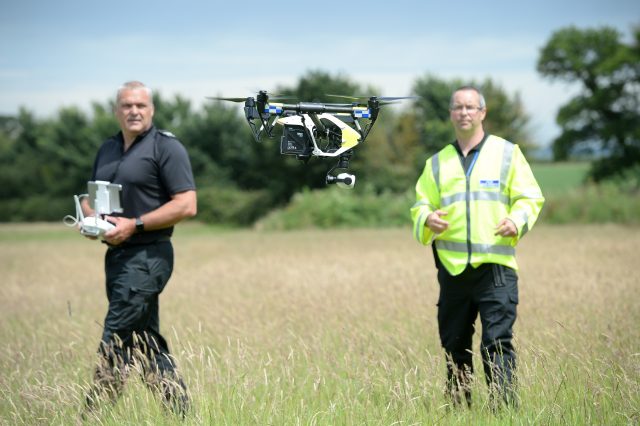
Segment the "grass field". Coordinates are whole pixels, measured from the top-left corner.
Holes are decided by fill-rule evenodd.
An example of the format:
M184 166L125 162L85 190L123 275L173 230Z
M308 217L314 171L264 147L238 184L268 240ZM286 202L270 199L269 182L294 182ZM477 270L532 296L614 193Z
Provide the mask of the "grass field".
M566 424L638 424L640 420L640 282L636 266L640 229L615 226L542 226L533 230L519 246L520 284L519 316L515 331L518 351L521 409L494 414L487 408L487 394L481 374L473 385L473 409L451 410L443 396L444 367L435 318L437 285L430 251L411 240L410 229L272 232L220 231L189 223L176 230L176 271L161 299L161 324L194 400L194 409L183 424L265 425ZM5 424L74 424L91 374L106 307L102 267L103 245L82 238L58 225L1 225L0 230L0 423ZM177 420L162 410L157 398L133 377L117 405L107 407L88 423L105 425L174 424Z
M531 167L538 182L545 196L552 196L564 194L581 186L590 167L589 162L558 162L554 163L532 163Z

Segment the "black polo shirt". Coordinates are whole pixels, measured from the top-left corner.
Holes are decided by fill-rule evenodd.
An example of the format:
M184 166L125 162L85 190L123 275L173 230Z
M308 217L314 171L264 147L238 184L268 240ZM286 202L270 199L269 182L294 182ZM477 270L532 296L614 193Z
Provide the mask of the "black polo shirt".
M170 200L172 195L189 190L196 190L190 162L186 149L171 133L157 130L153 125L148 131L138 136L126 152L124 150L124 140L121 132L105 141L98 151L93 167L92 180L100 180L122 185L122 203L123 213L113 215L130 218L134 218L156 209ZM173 227L134 234L127 243L135 244L153 242L160 238L172 235Z
M481 141L469 151L466 157L464 155L461 149L457 140L452 143L456 150L459 156L465 174L469 173L469 169L474 162L474 157L479 154L479 152L484 144L489 135L486 131Z

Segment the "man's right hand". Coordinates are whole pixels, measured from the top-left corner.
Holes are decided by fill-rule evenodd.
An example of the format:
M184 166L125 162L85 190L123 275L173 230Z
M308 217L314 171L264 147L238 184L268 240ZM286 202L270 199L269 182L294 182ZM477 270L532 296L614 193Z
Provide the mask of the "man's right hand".
M449 226L449 222L441 218L449 214L445 211L437 210L430 214L427 218L426 222L426 226L434 232L437 233L441 233L446 230Z

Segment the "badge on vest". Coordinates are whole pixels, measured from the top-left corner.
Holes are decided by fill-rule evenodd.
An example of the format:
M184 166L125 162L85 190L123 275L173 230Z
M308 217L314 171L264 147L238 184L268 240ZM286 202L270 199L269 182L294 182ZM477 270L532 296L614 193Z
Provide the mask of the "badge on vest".
M479 184L480 182L480 187L485 188L499 188L500 184L500 180L498 179L480 179Z

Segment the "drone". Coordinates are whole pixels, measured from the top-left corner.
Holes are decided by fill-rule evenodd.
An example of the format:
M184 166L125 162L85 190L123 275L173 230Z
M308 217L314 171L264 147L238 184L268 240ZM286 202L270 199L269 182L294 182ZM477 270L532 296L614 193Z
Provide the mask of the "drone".
M338 159L338 163L327 172L326 184L335 184L343 188L354 188L356 178L354 174L349 173L349 163L355 147L365 141L378 117L381 106L405 99L411 99L416 97L395 97L326 95L352 101L348 103L320 103L314 102L284 103L270 102L270 98L276 100L287 99L280 96L269 96L268 91L260 90L255 97L209 97L213 99L239 103L244 102L244 113L256 142L261 142L263 136L274 138L273 131L276 125L284 126L280 143L280 154L291 155L306 163L312 157L329 157Z

